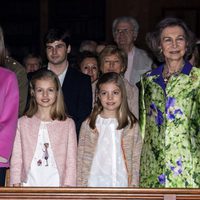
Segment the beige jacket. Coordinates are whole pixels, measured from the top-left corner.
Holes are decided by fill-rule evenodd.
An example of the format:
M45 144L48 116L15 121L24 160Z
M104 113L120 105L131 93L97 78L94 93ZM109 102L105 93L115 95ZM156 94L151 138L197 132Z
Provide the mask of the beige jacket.
M84 121L81 127L79 141L78 150L77 173L77 186L83 187L87 187L87 184L90 171L95 151L97 145L98 137L98 132L93 130L89 127L88 120ZM140 156L141 152L142 144L141 136L140 136L138 123L136 123L132 129L126 128L125 129L122 136L122 151L124 154L125 163L127 168L127 171L129 179L129 186L138 186L139 184L139 176Z

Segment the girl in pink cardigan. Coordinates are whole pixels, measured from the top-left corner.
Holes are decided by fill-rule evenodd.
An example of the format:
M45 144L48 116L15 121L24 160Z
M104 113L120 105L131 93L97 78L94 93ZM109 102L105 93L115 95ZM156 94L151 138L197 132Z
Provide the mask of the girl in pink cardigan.
M76 186L76 163L77 143L75 127L74 121L65 114L63 97L60 84L58 78L52 71L45 69L41 69L35 73L30 83L31 91L31 96L29 108L25 116L21 117L18 122L18 126L11 159L10 176L10 186L28 186L30 187L35 186L53 187L64 186Z

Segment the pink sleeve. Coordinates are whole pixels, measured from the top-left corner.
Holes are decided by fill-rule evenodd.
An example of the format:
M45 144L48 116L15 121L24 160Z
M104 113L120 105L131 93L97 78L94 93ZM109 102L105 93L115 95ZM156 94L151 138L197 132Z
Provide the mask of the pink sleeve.
M17 120L18 116L19 98L19 90L17 81L16 76L12 73L5 73L5 77L4 79L0 81L0 157L4 158L5 160L5 164L4 162L0 162L0 167L9 165L9 159L11 155L14 140L16 132Z
M18 120L18 125L15 139L14 143L13 148L11 159L10 166L10 186L14 186L12 185L15 184L21 183L22 161L22 148L21 139L20 128L21 130L20 124L20 120Z
M76 130L74 121L70 121L69 130L67 150L66 169L66 177L64 182L65 186L76 186L76 169L77 151L77 141Z

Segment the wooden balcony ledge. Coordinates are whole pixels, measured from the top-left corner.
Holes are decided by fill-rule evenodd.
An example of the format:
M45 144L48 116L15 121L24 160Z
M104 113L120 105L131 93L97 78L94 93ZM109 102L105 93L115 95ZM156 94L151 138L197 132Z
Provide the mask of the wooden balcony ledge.
M61 199L80 199L84 200L91 199L106 199L117 200L121 199L126 200L126 199L137 200L200 200L200 189L155 189L133 188L77 188L52 188L54 187L48 188L36 188L38 187L30 188L19 188L5 187L0 189L0 199L4 199L15 200L24 199L35 200L52 199L56 200Z

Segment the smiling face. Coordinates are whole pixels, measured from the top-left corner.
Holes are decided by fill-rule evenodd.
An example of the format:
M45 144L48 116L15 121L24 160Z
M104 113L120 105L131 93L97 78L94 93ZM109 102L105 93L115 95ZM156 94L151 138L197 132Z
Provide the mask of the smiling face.
M184 30L179 26L175 26L171 27L168 27L163 30L161 34L161 47L165 60L172 61L178 61L182 60L185 54L186 50L186 40Z
M47 43L46 46L46 52L48 60L51 64L55 65L59 65L65 62L66 62L67 58L67 55L70 51L70 44L67 48L66 45L63 41L59 40L60 41L56 41L52 43Z
M103 110L102 114L106 117L116 117L117 110L118 110L121 104L122 99L122 95L120 89L116 84L117 83L112 82L108 82L108 83L101 84L100 87L99 95L98 96L103 108Z
M98 71L97 60L94 58L88 58L90 57L86 58L82 61L80 65L82 73L86 74L90 76L91 76L91 82L95 82L93 81L97 80L98 76Z
M51 108L52 106L56 101L58 92L57 91L55 84L52 79L48 78L49 79L45 78L47 79L42 79L38 80L35 82L35 86L34 93L36 101L38 105L38 109L41 108Z

